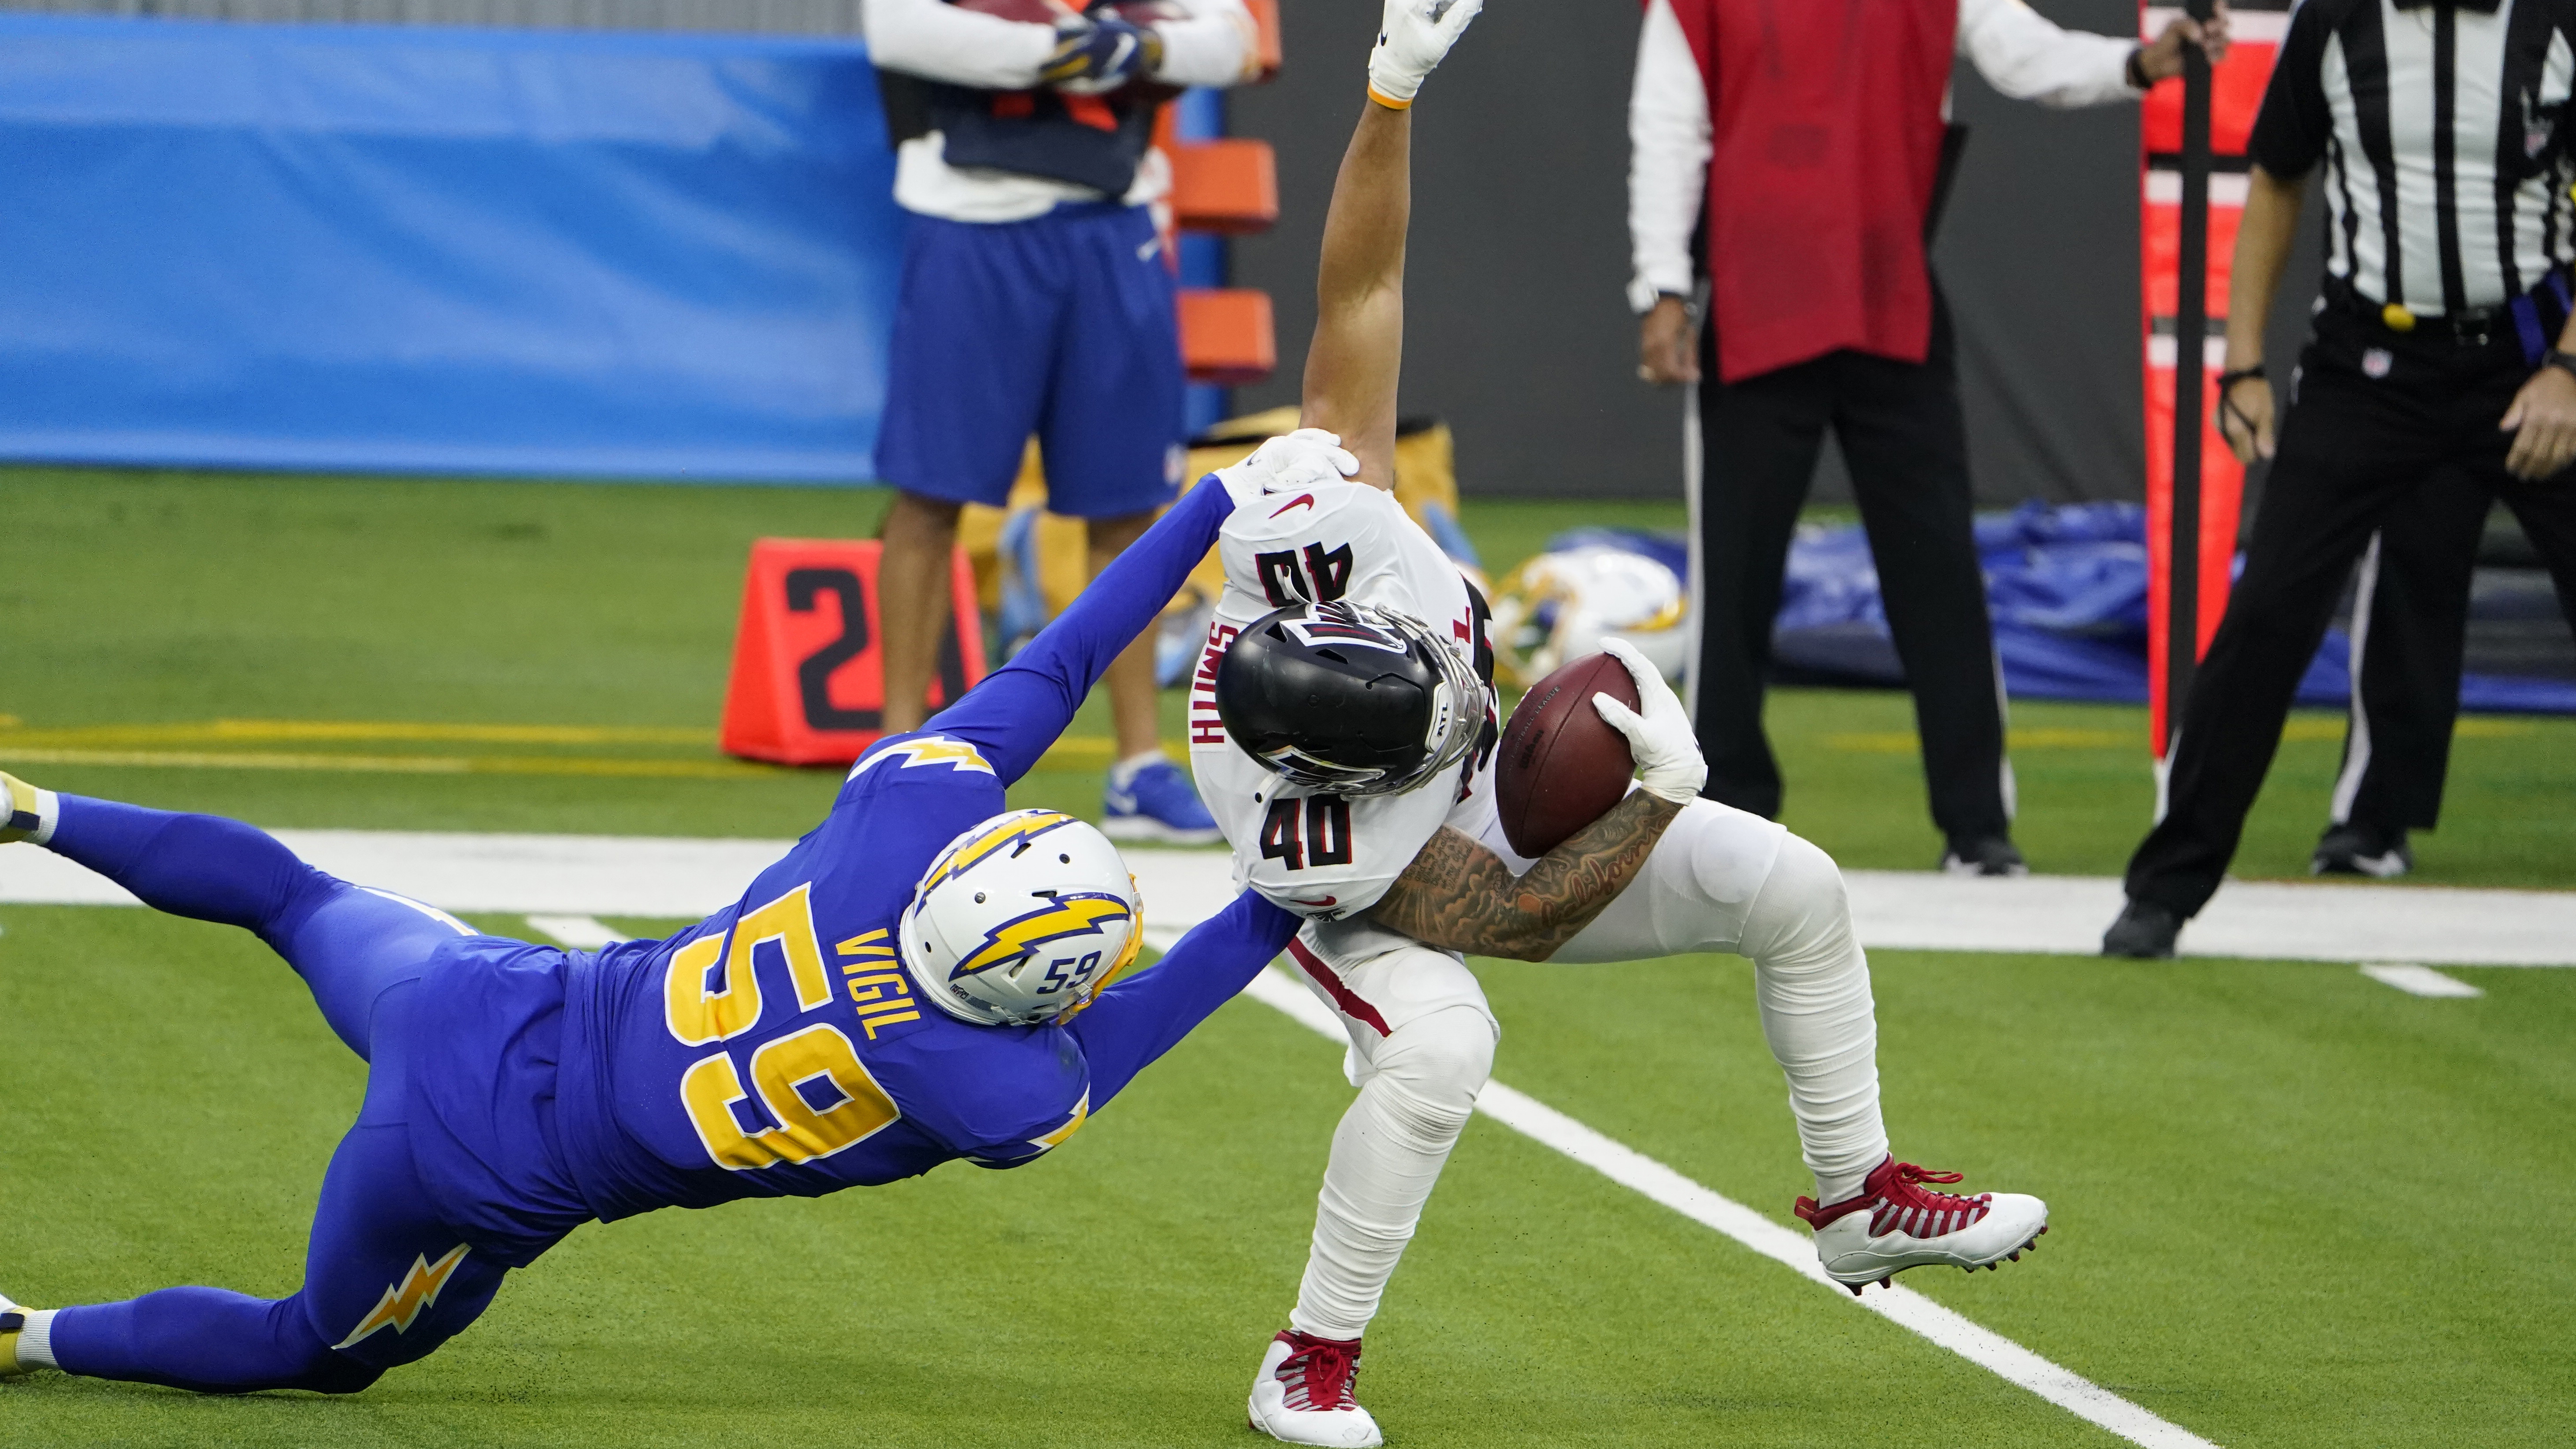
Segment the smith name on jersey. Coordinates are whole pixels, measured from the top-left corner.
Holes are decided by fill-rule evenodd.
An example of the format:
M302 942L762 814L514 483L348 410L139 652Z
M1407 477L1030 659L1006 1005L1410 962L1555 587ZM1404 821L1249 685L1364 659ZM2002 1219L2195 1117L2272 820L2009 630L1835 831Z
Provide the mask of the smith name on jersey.
M1288 783L1231 743L1216 709L1217 663L1242 627L1290 603L1344 601L1399 610L1431 626L1491 685L1493 666L1486 601L1388 492L1362 483L1330 483L1271 495L1238 510L1220 530L1218 546L1226 582L1191 689L1189 718L1192 767L1208 805L1233 850L1237 884L1318 925L1317 938L1339 956L1360 948L1362 935L1383 934L1355 918L1375 904L1445 822L1475 836L1494 808L1485 774L1497 726L1488 697L1486 734L1450 777L1401 794L1352 798Z

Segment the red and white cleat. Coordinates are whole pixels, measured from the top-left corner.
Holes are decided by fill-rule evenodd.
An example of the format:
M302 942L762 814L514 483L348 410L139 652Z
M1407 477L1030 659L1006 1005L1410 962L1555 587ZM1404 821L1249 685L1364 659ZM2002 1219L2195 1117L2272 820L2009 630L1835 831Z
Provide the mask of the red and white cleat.
M1353 1397L1362 1342L1321 1339L1290 1330L1281 1332L1269 1345L1247 1408L1251 1427L1283 1442L1336 1449L1368 1449L1384 1442L1373 1418Z
M1929 1190L1920 1184L1960 1182L1961 1174L1929 1170L1889 1158L1869 1175L1858 1195L1822 1208L1811 1198L1799 1197L1794 1212L1814 1228L1819 1257L1827 1274L1857 1294L1872 1280L1889 1287L1893 1274L1915 1266L1940 1265L1990 1269L2036 1248L2036 1239L2047 1231L2047 1205L2040 1199L2022 1194L1988 1193L1965 1197Z

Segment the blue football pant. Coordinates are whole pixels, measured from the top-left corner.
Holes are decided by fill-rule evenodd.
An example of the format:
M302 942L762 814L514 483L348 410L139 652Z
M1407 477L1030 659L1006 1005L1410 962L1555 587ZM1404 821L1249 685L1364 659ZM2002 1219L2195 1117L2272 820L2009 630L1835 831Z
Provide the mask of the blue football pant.
M1101 203L1062 205L1042 216L1009 223L964 223L918 214L908 216L901 288L889 343L888 381L876 458L879 476L913 495L959 503L1005 504L1032 434L1039 439L1052 513L1089 519L1117 518L1150 511L1172 502L1183 461L1185 380L1178 338L1175 291L1148 208Z
M331 1029L371 1067L359 1120L336 1149L325 1174L308 1247L305 1284L291 1297L271 1301L206 1286L169 1288L124 1302L64 1309L52 1322L52 1354L67 1372L213 1393L293 1388L345 1394L366 1388L387 1368L422 1358L477 1317L497 1290L506 1269L474 1252L432 1213L414 1167L406 1126L408 1082L400 1027L417 981L437 946L471 930L431 907L341 881L308 865L266 833L237 822L65 795L50 849L101 873L163 912L242 927L258 935L305 980Z

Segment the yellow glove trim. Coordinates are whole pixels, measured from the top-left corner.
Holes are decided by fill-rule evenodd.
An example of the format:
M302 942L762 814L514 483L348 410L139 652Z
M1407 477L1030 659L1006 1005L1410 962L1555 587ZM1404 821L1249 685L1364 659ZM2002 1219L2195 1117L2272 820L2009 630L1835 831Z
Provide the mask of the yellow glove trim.
M1391 110L1401 111L1409 109L1414 102L1392 98L1384 94L1372 84L1367 87L1367 94L1370 100L1379 105Z

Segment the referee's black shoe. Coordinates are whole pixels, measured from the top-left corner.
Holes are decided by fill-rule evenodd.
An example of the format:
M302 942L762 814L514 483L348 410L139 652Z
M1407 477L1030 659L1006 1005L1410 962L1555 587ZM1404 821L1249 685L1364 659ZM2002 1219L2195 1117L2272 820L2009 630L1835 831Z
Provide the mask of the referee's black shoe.
M2104 935L2102 946L2102 955L2146 959L2168 959L2176 955L2176 942L2183 919L2174 911L2152 902L2130 899L2120 916Z
M1996 835L1975 838L1955 837L1950 840L1940 865L1942 871L1950 875L1991 877L2021 877L2029 873L2025 859L2008 837Z
M2320 839L2311 860L2312 875L2346 874L2388 879L2407 874L2412 868L2412 855L2403 830L2387 831L2357 822L2331 826Z

